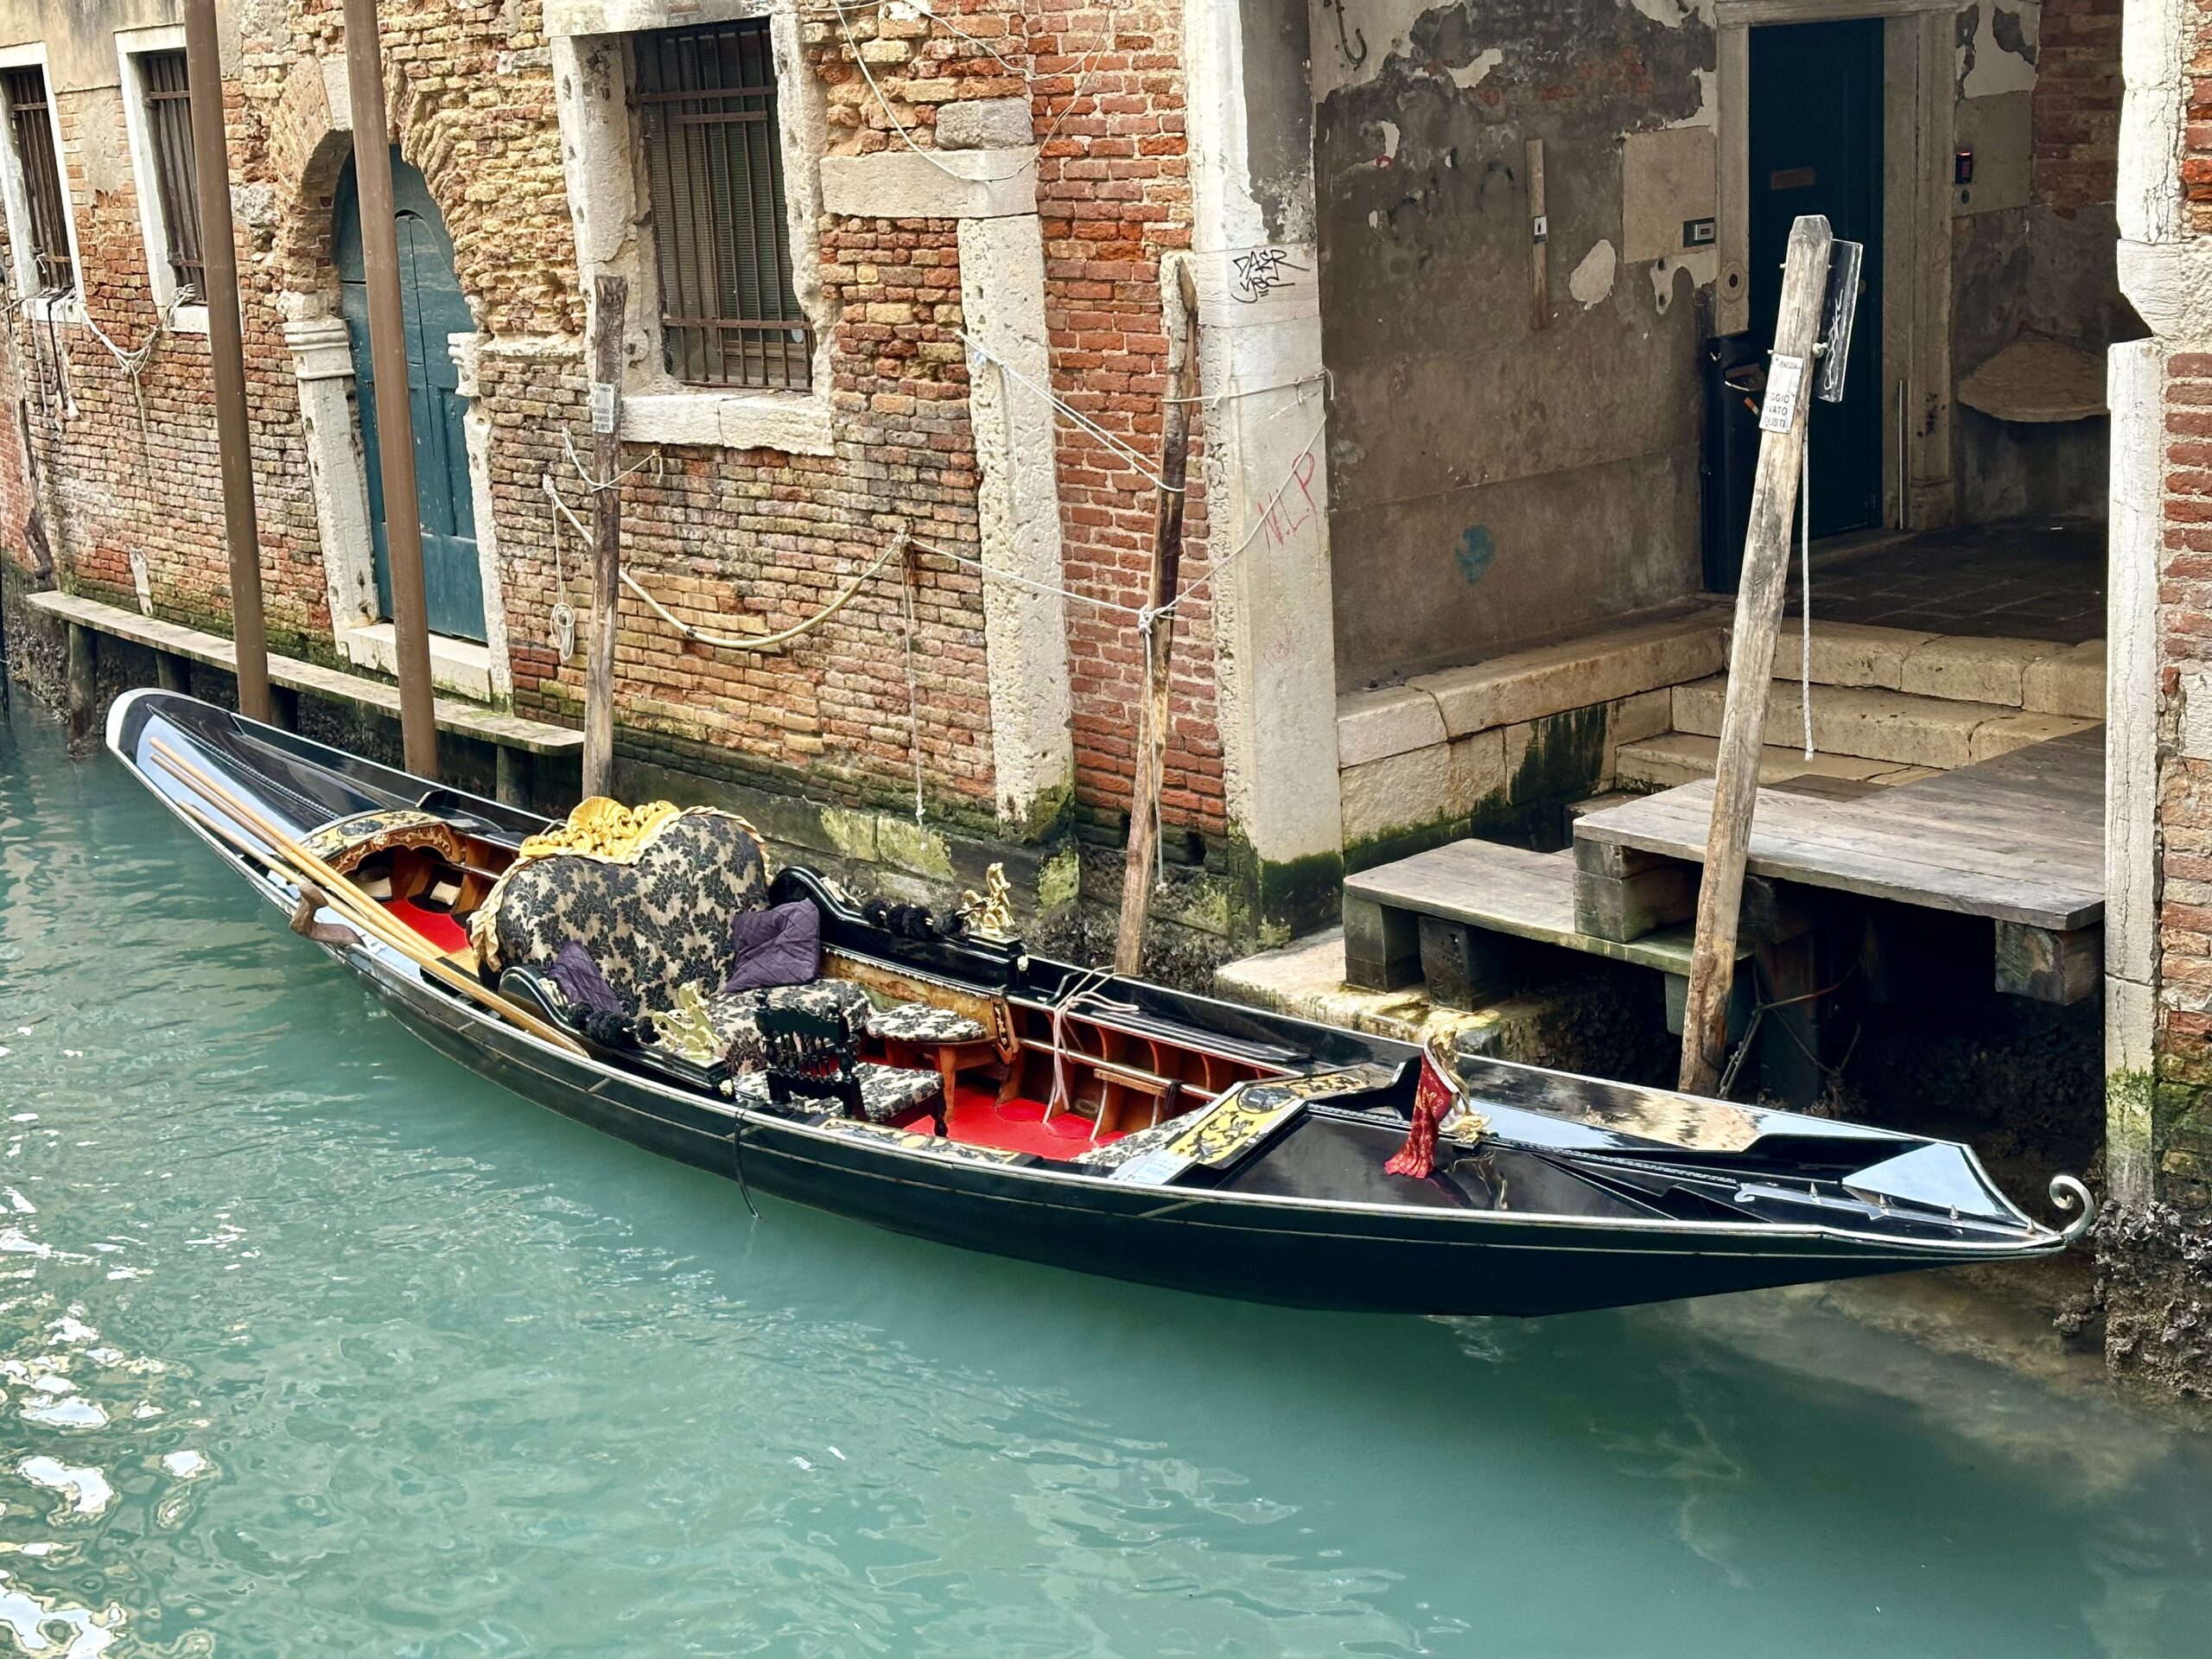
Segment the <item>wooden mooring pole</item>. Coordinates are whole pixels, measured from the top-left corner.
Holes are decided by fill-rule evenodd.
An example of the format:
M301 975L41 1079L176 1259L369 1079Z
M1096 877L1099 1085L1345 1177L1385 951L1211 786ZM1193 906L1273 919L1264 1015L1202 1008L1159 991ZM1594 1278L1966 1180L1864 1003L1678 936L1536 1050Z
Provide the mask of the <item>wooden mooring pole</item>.
M404 324L399 280L395 208L377 0L344 0L343 14L373 379L382 393L377 399L378 442L391 593L405 769L425 778L437 776L437 747Z
M202 271L228 554L232 626L239 712L265 722L272 719L258 548L257 505L251 467L238 285L225 119L225 99L213 0L188 0L183 8L189 117L204 261Z
M1814 353L1825 297L1833 235L1824 216L1798 218L1789 238L1761 424L1763 434L1740 580L1682 1033L1680 1084L1684 1090L1709 1094L1717 1090L1726 1058L1727 1019L1739 927L1739 909L1764 745L1764 729L1789 574L1790 532L1803 462L1808 415L1817 372Z
M582 753L582 794L588 798L608 793L612 789L613 680L620 593L620 493L614 482L620 469L620 385L627 287L623 276L597 276L588 325L592 369L591 411L594 484L591 497L593 538L593 598L588 642Z
M1144 695L1144 741L1135 756L1130 820L1115 963L1116 973L1133 976L1141 971L1158 847L1158 810L1171 717L1169 692L1175 616L1167 609L1179 591L1192 392L1197 382L1198 311L1194 284L1187 261L1179 261L1176 290L1185 324L1180 356L1171 364L1162 421L1163 432L1148 605L1154 619L1148 633Z

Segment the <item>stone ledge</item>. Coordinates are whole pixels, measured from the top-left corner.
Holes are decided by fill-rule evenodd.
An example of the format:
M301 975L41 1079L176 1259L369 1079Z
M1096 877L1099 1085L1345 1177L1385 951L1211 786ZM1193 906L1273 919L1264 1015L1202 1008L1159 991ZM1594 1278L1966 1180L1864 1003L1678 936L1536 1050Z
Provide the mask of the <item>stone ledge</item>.
M1351 693L1337 699L1338 766L1342 769L1445 743L1448 737L1437 701L1426 691L1404 686Z
M1008 217L1037 213L1035 149L1021 148L932 152L929 159L909 150L887 151L864 156L824 156L819 165L823 212L836 215L898 219Z
M230 639L69 594L56 591L24 595L27 607L149 649L183 657L236 673L235 650ZM541 754L563 753L582 750L582 733L447 698L435 698L434 707L437 728L508 748ZM397 719L400 712L397 687L292 658L270 655L268 668L271 683L333 701L368 708Z
M1449 734L1453 738L1705 678L1726 668L1727 646L1718 616L1703 610L1687 616L1596 634L1414 678L1409 686L1434 696Z

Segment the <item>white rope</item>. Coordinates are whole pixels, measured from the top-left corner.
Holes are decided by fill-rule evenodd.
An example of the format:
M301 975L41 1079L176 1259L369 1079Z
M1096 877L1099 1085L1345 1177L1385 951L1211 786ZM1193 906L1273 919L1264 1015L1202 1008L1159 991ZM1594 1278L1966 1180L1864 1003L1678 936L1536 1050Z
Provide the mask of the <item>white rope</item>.
M173 329L175 311L191 296L196 297L199 290L188 283L176 289L167 303L157 309L156 322L144 340L137 347L126 353L99 325L87 308L84 308L83 325L115 359L129 381L137 410L142 439L142 461L150 467L150 429L142 378L162 338Z
M574 444L571 433L564 424L561 431L565 454L582 482L593 493L619 487L623 481L649 468L658 477L664 474L665 464L664 453L657 448L645 458L626 468L620 469L609 479L603 480L595 478L586 467Z
M868 579L904 552L909 541L902 529L878 557L861 569L827 606L806 620L779 632L759 636L734 637L716 634L698 628L674 614L626 569L619 569L620 582L655 614L684 637L711 648L760 652L772 651L812 631L844 609ZM589 540L589 531L572 508L562 499L550 472L542 476L541 486L561 514L566 517L581 538Z
M1047 404L1064 419L1093 436L1120 455L1155 490L1180 493L1180 490L1170 486L1152 468L1149 458L1102 428L1049 389L1036 383L963 330L956 330L957 336L969 348L971 374L986 360L996 366L1002 376L1010 378Z

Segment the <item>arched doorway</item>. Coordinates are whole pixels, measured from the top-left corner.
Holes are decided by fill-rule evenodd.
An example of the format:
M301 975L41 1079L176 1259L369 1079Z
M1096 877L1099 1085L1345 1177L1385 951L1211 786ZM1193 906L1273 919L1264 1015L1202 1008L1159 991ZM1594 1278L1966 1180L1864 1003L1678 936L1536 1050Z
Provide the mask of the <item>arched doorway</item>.
M456 278L451 240L421 173L401 159L396 146L391 156L399 270L429 627L433 633L480 641L486 638L474 505L457 372L448 346L449 335L474 332L475 325ZM385 618L392 614L383 482L376 424L382 390L373 383L356 173L349 158L339 181L334 210L333 253L340 284L340 314L347 327L358 388L378 602Z

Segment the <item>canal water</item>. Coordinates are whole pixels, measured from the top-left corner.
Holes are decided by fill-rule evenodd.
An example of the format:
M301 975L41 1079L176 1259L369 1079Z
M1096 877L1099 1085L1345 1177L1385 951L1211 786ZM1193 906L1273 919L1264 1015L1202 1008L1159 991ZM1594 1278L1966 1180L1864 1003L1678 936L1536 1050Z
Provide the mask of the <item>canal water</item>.
M2212 1650L2212 1459L2197 1433L1863 1328L1802 1294L1527 1323L1318 1316L1211 1302L938 1249L772 1201L752 1220L734 1186L604 1139L480 1082L416 1045L230 879L109 760L70 763L56 726L18 699L0 756L0 1655L334 1655L1573 1656L2200 1656Z

